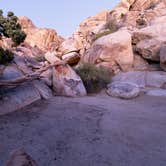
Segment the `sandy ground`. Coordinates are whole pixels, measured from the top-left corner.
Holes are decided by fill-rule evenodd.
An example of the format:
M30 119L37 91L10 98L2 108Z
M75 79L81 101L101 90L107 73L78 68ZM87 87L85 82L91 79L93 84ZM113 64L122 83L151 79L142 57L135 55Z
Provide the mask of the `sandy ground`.
M0 166L4 166L10 152L15 149L22 147L35 159L40 166L166 166L166 98L152 97L143 96L132 100L122 100L108 97L104 95L92 96L74 99L61 97L55 97L48 101L43 101L32 105L23 110L22 110L6 115L0 117Z

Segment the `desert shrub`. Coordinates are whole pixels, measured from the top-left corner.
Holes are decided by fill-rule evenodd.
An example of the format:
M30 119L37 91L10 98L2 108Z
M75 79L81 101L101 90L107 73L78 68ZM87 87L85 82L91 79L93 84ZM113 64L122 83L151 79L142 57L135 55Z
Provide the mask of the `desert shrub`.
M0 48L0 64L6 64L12 61L14 57L13 53L11 51L7 50L4 50L1 46Z
M118 28L117 24L115 20L111 20L109 21L108 21L106 25L106 29L109 29L112 33L117 31L118 29Z
M21 26L18 22L18 18L15 16L13 12L8 12L7 17L3 16L3 12L4 11L0 10L0 36L4 36L12 39L16 46L23 42L25 40L26 36L26 34L22 31Z
M105 30L96 34L94 38L94 41L104 36L108 35L117 31L118 29L117 25L116 25L115 21L111 21L107 22L105 26Z
M108 35L112 33L112 31L108 30L95 34L94 41L104 36Z
M35 56L34 59L39 62L43 62L47 60L45 59L44 55L37 55L39 56Z
M96 67L95 65L87 63L85 63L81 65L76 69L76 72L81 78L85 86L88 93L94 93L98 92L102 89L105 88L108 83L110 83L111 79L111 73L106 69L102 67Z

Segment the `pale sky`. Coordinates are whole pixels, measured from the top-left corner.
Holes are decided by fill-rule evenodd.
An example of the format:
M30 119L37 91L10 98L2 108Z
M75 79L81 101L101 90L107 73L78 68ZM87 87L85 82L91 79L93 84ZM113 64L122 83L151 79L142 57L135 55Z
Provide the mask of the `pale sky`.
M5 15L7 11L12 11L18 16L26 16L30 18L34 23L36 26L41 27L53 28L54 29L61 35L65 37L70 36L75 30L78 26L81 21L90 16L94 15L98 12L103 11L101 10L111 9L120 1L118 0L56 0L39 0L0 0L0 8L4 11Z

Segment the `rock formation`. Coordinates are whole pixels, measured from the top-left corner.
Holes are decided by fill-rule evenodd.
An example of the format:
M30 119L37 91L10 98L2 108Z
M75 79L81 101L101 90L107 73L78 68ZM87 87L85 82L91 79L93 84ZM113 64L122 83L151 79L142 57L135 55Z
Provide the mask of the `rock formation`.
M59 46L62 43L63 39L62 37L58 36L56 31L52 29L44 28L38 28L33 24L31 20L26 17L19 17L19 23L22 25L23 29L23 30L27 35L25 42L27 42L30 46L35 47L37 47L43 51L55 51Z
M47 99L52 96L52 92L56 95L71 96L73 97L86 95L86 90L80 77L75 72L71 66L77 67L83 63L90 63L99 67L101 66L106 68L112 72L115 76L112 81L119 81L118 86L112 89L112 86L109 87L109 95L117 88L119 93L125 89L126 85L123 81L128 81L131 86L131 91L136 89L132 83L136 84L140 88L145 89L146 87L150 87L164 89L166 85L165 73L166 69L166 14L166 4L165 0L122 0L117 6L110 11L103 11L94 16L92 16L83 21L71 37L65 40L57 34L55 30L44 28L39 28L35 26L31 20L26 17L20 17L19 21L23 29L27 35L25 42L15 48L12 47L11 39L1 38L0 42L0 46L7 49L10 49L15 55L13 62L7 66L0 65L0 87L8 87L4 90L7 97L7 102L0 101L4 108L6 108L7 112L0 112L2 114L21 108L42 98ZM132 96L136 96L140 93L136 93ZM8 107L13 104L13 107Z

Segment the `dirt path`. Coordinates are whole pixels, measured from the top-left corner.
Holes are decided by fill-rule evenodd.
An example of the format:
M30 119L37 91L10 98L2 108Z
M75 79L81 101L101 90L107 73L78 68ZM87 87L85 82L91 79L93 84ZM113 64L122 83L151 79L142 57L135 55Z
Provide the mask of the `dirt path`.
M11 114L0 117L0 166L3 166L9 155L12 150L22 147L35 159L40 166L166 166L166 98L159 98L143 96L133 100L123 100L111 98L104 95L100 96L95 96L71 99L71 98L56 97L48 101L40 102L21 111L15 112Z

